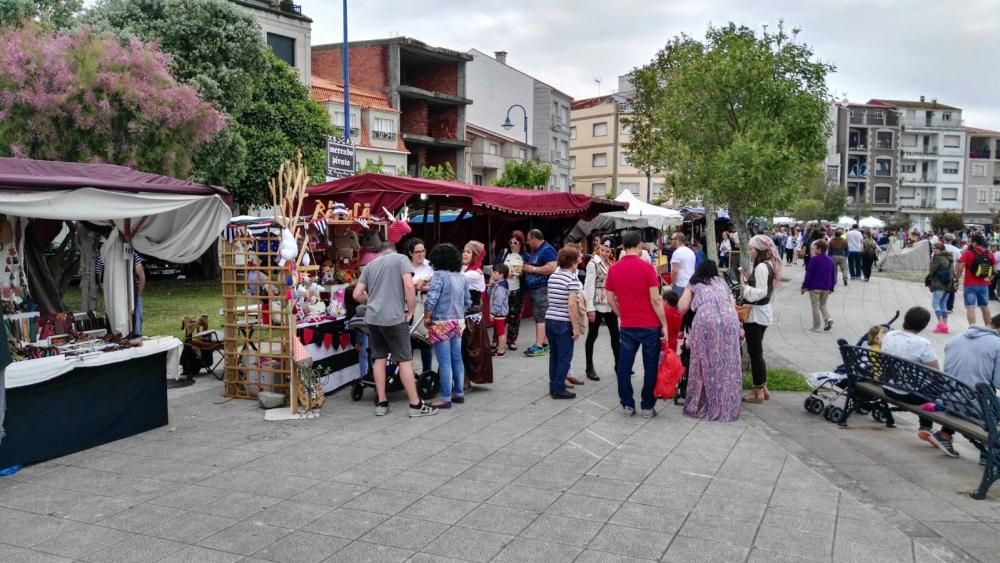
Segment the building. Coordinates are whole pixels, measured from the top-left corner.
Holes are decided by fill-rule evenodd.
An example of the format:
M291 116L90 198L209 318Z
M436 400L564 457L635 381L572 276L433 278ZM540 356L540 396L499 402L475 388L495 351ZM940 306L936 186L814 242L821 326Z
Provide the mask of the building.
M352 86L350 93L350 108L351 140L356 145L355 156L356 168L362 168L369 160L374 164L381 160L383 172L390 174L406 173L408 152L399 134L399 111L391 106L387 97L381 93ZM338 135L343 136L344 118L344 93L342 83L330 81L319 77L313 77L311 84L312 97L326 109L334 126L339 128Z
M502 174L507 162L511 161L520 162L526 160L528 151L534 149L529 145L526 149L522 138L521 140L496 133L487 128L471 123L467 123L466 128L467 140L472 144L467 150L467 159L468 169L465 175L469 183L477 185L493 185Z
M867 103L875 109L879 106L896 111L899 115L900 131L899 191L897 200L900 211L908 215L916 228L926 230L931 227L930 220L933 215L943 210L962 212L964 197L964 184L966 157L966 131L962 128L961 109L941 104L935 100L927 101L922 95L918 101L874 99Z
M835 139L828 140L828 153L826 161L827 177L846 187L848 196L847 213L855 217L870 214L889 216L897 210L899 177L900 115L892 106L873 101L866 104L836 104L832 106L830 116L834 123Z
M964 216L966 222L975 224L992 225L994 216L1000 209L1000 132L966 127L968 152L966 162L966 185L964 201Z
M285 0L231 0L253 16L262 30L263 38L278 58L284 61L297 71L303 84L309 87L311 76L311 58L310 53L312 20L302 14L301 6Z
M448 164L453 168L459 181L466 181L466 149L472 145L466 139L466 107L472 103L466 96L466 63L472 58L468 54L431 46L411 38L396 38L350 42L348 46L350 67L350 86L381 93L389 100L390 107L400 111L399 131L408 154L406 170L408 175L417 176L424 167ZM312 71L314 75L332 82L341 80L342 44L312 46Z
M633 167L628 162L628 151L626 146L630 139L628 128L621 119L630 112L631 88L623 92L575 101L572 106L570 139L570 165L574 192L599 197L607 197L628 190L642 201L651 201L664 195L664 179ZM620 78L620 87L629 85L627 76Z
M517 139L530 157L552 166L549 189L568 192L570 183L569 152L570 132L569 128L571 97L547 84L507 64L507 51L496 51L492 57L474 48L467 53L474 58L467 65L467 95L476 102L467 109L467 121L504 138ZM509 129L502 127L508 115L513 126ZM473 175L490 175L486 173L473 172ZM524 107L524 113L514 105Z

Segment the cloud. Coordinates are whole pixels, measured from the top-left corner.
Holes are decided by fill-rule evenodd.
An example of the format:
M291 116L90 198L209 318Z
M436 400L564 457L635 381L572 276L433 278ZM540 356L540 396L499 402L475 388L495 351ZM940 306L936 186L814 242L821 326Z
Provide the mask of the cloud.
M598 94L593 79L601 77L603 93L617 86L616 77L648 62L671 38L682 33L702 38L709 24L722 25L732 20L759 30L764 24L773 30L779 20L802 29L800 39L813 47L818 58L836 65L838 71L829 78L831 93L846 93L853 102L875 98L916 98L922 95L965 109L966 124L1000 130L1000 116L994 58L1000 50L1000 14L997 0L965 0L959 4L926 0L759 0L750 3L743 0L578 0L509 0L505 3L449 0L351 0L349 7L350 39L357 40L406 35L434 45L458 50L509 51L508 63L580 99ZM313 19L313 44L341 42L341 3L327 0L301 0L303 11Z

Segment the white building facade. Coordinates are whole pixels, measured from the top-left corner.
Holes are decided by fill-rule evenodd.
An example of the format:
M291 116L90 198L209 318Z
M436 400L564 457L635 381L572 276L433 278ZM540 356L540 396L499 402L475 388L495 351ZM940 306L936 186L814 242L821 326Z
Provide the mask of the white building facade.
M254 17L262 31L262 38L278 58L284 61L298 73L303 84L309 88L311 77L311 18L304 16L300 5L287 0L230 0Z

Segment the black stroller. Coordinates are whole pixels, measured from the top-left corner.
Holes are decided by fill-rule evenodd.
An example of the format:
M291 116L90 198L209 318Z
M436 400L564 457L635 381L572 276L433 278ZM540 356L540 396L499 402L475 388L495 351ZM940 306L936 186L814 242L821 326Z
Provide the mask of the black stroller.
M352 383L351 397L353 401L360 401L363 397L365 387L375 390L375 384L372 366L373 362L368 345L368 328L364 321L366 306L358 305L355 315L350 319L348 325L356 340L365 348L360 355L359 362L362 371L361 376ZM432 399L437 395L440 385L440 380L436 371L429 370L415 375L417 390L421 399L426 400ZM403 390L403 384L397 373L398 367L390 355L387 359L386 376L386 389L387 393ZM411 328L410 340L414 351L430 348L431 344L426 338L414 333ZM378 403L377 392L372 399Z

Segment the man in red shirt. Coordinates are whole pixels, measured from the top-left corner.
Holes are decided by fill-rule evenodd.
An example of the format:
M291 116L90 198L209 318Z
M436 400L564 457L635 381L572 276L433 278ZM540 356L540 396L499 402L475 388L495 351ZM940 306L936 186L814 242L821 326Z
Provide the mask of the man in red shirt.
M642 351L644 374L641 396L641 413L644 418L656 416L654 391L661 343L668 340L668 331L656 272L652 265L641 259L640 237L637 231L628 231L623 237L624 257L610 268L605 285L605 291L608 303L619 318L621 327L620 334L619 360L616 369L620 402L625 416L635 416L635 403L631 377L634 360L641 345Z
M987 249L985 240L982 235L977 234L971 237L968 250L963 251L956 267L956 279L963 279L963 295L968 323L972 326L975 322L975 312L979 307L983 320L983 326L990 327L990 313L988 303L988 290L992 275L992 270L996 265L995 259ZM978 271L975 262L979 256L983 257L988 260L992 267L989 273ZM976 274L986 274L985 276Z

